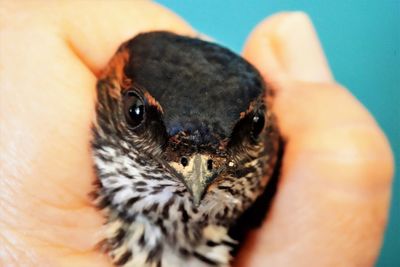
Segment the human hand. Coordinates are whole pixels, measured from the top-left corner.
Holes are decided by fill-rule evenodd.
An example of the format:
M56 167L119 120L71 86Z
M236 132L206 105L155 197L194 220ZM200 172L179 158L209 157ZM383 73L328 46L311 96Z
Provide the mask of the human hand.
M96 77L121 42L142 31L164 29L183 34L195 34L190 28L176 16L154 4L146 2L98 2L95 10L89 2L49 4L41 8L39 3L24 3L24 7L14 4L7 6L3 3L0 41L1 61L0 160L1 164L0 195L0 266L110 266L108 259L96 251L94 246L103 220L87 197L94 179L89 150L90 124L92 120ZM379 129L363 108L343 90L329 84L330 80L323 85L296 77L282 77L292 73L282 69L280 60L273 61L275 52L264 46L264 29L279 29L277 21L275 26L262 27L258 36L256 31L245 55L258 67L277 91L274 106L282 131L288 143L284 161L282 182L268 221L258 235L251 237L238 262L242 266L268 262L272 266L282 266L294 262L304 265L308 262L317 263L350 263L370 262L377 252L384 225L392 166L390 151ZM291 66L290 62L304 63L294 55L287 55L285 66ZM279 47L285 47L286 39L277 38ZM339 219L336 225L329 218ZM339 111L334 109L336 104L342 107ZM326 90L326 96L317 89ZM308 102L316 106L309 109ZM348 124L357 122L356 128ZM314 62L307 56L306 62Z
M267 219L262 228L251 233L237 261L237 266L373 266L380 248L386 223L390 195L391 179L393 175L393 158L386 138L370 114L347 90L336 83L333 78L311 23L304 13L282 13L269 18L258 26L251 35L244 50L244 56L259 69L266 80L275 91L273 106L286 146L278 191Z
M1 83L0 112L1 130L0 137L0 266L111 266L111 262L95 248L103 222L101 215L93 206L88 196L94 179L89 143L94 110L96 76L105 66L120 44L140 32L163 29L183 34L194 34L190 27L175 15L158 5L146 1L98 1L61 1L53 2L49 1L35 2L1 3L0 56L1 64L0 71Z

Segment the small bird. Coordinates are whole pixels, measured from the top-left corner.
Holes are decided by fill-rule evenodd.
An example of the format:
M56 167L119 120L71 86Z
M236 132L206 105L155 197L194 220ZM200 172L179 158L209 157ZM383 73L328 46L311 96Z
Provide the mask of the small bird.
M141 33L121 45L98 80L97 89L96 118L93 127L92 151L97 180L94 196L97 207L103 211L107 221L105 227L105 240L100 244L116 266L175 267L181 266L190 267L229 266L232 259L231 252L237 241L230 237L229 231L238 219L256 200L263 192L273 172L279 148L279 131L267 100L270 93L257 70L244 59L225 48L213 43L164 31Z

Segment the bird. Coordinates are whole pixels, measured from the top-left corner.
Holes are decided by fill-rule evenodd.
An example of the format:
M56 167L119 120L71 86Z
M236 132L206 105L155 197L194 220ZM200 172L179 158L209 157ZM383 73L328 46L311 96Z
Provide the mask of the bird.
M280 135L276 119L271 109L270 98L272 93L255 67L240 56L216 43L165 31L142 32L122 44L99 76L97 84L97 96L91 148L96 176L95 188L92 195L94 203L105 216L104 237L99 246L110 258L115 266L173 267L182 266L189 267L230 266L232 261L232 251L238 242L230 235L229 231L241 215L251 207L264 190L270 179L277 161Z

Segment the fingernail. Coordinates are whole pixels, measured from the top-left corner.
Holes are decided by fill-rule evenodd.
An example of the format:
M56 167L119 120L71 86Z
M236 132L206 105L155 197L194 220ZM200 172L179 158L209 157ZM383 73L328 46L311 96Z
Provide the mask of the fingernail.
M302 12L293 12L284 17L276 27L273 34L273 41L280 50L276 52L282 66L290 77L295 80L315 82L329 82L334 80L317 35L312 23L308 16Z

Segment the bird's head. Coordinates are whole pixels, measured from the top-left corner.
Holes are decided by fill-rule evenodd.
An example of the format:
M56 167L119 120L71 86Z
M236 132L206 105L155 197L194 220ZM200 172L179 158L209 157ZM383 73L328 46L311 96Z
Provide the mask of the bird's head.
M152 32L139 35L121 46L105 71L98 85L97 121L95 125L95 137L93 143L96 167L104 192L116 209L125 214L130 209L140 212L146 209L154 211L155 216L162 214L168 201L175 200L178 209L182 202L190 218L185 220L205 220L220 225L230 225L245 209L249 207L263 190L271 173L276 157L278 142L278 135L274 119L266 102L266 87L259 73L247 62L227 49L209 42L165 32ZM173 210L171 202L169 208Z

